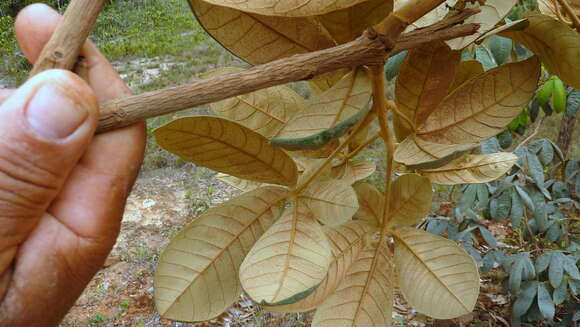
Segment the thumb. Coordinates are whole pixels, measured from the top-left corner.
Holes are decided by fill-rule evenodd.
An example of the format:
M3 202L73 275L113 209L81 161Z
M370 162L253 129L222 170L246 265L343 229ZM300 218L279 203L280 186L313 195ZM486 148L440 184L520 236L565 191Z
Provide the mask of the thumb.
M39 219L57 195L69 174L85 150L92 138L98 118L98 106L96 98L89 86L77 76L69 72L60 70L50 70L33 77L21 87L0 106L0 254L14 251L17 246L25 240L36 225ZM5 269L0 266L0 273Z

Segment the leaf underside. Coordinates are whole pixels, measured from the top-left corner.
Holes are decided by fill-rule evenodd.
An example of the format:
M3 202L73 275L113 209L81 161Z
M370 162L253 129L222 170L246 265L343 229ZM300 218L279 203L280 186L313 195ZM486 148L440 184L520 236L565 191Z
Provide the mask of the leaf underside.
M448 144L466 144L482 141L501 132L512 120L520 114L524 106L529 102L535 91L540 72L540 63L536 56L521 62L507 64L490 70L468 81L459 87L446 97L440 105L433 111L424 124L418 127L417 135L424 140L435 143Z
M434 183L444 185L473 184L490 182L504 175L515 163L518 159L517 156L511 153L502 152L486 155L467 155L451 162L446 165L439 168L427 170L421 170L420 174L428 178Z
M298 200L292 207L286 209L282 215L274 224L256 243L242 263L239 276L244 290L253 300L261 304L273 306L297 302L315 290L325 277L332 259L330 246L319 224L314 218L312 213Z
M265 230L274 223L282 209L283 201L279 201L288 192L281 187L264 187L248 193L210 209L181 230L171 241L160 256L155 276L155 302L160 315L165 318L183 321L204 321L216 317L229 307L239 296L242 290L237 273L242 260Z
M451 319L471 312L475 305L479 292L479 276L476 265L472 257L452 241L424 231L408 227L395 229L395 253L394 260L401 291L413 308L422 313L437 319Z
M282 150L272 146L265 137L239 124L221 118L204 116L196 116L177 119L155 130L154 134L157 142L162 148L179 156L185 160L207 168L241 178L259 182L294 186L297 180L297 170L294 161Z

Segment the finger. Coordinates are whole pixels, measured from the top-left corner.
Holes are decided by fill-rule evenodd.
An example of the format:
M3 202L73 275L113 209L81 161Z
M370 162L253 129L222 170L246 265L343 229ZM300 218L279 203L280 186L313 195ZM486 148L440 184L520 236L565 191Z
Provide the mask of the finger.
M98 108L96 97L86 83L72 73L60 70L51 70L38 75L27 82L0 106L0 251L7 251L23 242L35 226L38 220L60 191L64 183L91 141L98 117Z
M9 97L16 91L13 89L0 89L0 105Z
M81 235L94 236L100 235L118 226L125 199L137 175L143 156L146 132L145 125L142 123L96 136L79 166L73 173L63 193L50 209L51 213L59 218L68 226ZM35 60L57 25L60 17L55 11L44 5L33 5L24 9L19 15L16 21L16 35L25 55L31 60ZM85 59L88 80L101 102L130 94L129 90L110 64L92 43L87 42L81 51ZM91 195L80 200L68 201L68 199L81 191ZM90 212L92 216L82 220L78 219L78 211ZM115 200L114 205L103 206L102 203L110 203ZM109 231L108 235L115 235Z

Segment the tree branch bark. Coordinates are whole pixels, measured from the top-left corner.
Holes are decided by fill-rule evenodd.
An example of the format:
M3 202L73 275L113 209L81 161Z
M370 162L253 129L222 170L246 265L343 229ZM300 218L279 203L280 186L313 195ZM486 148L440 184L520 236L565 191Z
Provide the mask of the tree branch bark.
M63 18L58 25L56 30L52 35L50 39L43 49L29 76L33 76L45 70L58 68L59 69L72 70L76 62L81 49L91 30L106 0L73 0L68 6Z
M225 75L180 86L172 87L118 99L105 103L101 107L101 116L97 132L101 133L154 117L225 99L269 87L312 78L316 75L339 69L365 65L381 65L391 55L435 41L446 40L475 33L479 27L478 23L455 26L476 13L479 9L468 9L456 15L430 26L400 35L394 45L388 37L369 29L357 40L329 49L293 56L250 68L238 73Z

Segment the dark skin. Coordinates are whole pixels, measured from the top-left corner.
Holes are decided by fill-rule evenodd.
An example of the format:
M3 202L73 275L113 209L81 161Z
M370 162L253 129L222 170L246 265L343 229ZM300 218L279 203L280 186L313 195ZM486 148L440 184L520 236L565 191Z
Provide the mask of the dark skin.
M70 72L52 70L39 74L16 90L0 90L0 188L0 326L57 326L104 262L117 238L126 199L133 185L142 162L146 135L145 125L141 123L107 133L94 136L98 118L98 104L104 101L129 95L130 91L103 55L92 44L86 43L82 52L88 63L87 82ZM16 19L16 37L25 55L33 64L61 18L55 11L44 5L32 5L22 11Z

